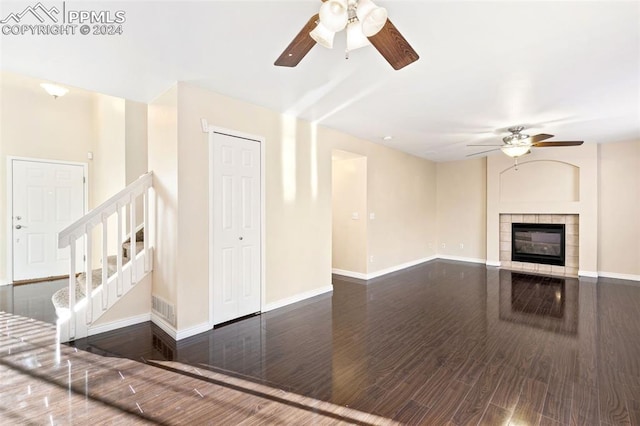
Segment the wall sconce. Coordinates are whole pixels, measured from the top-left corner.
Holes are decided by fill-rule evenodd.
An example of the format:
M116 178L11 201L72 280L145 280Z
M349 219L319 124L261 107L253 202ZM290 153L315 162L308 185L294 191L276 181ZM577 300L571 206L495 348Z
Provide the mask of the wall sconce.
M69 91L67 88L53 84L49 83L41 83L40 85L48 94L52 96L56 99L59 97L63 96Z

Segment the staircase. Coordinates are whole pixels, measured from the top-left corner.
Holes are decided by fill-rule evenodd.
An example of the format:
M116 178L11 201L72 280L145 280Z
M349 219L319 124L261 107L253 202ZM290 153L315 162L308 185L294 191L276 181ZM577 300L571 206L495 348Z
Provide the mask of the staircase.
M149 222L152 190L153 192L153 175L150 171L59 233L58 240L58 248L70 248L69 285L55 293L52 298L57 314L57 333L61 343L89 336L91 325L152 270L153 248L150 243L153 230ZM97 226L102 231L100 261L101 267L93 268L93 258L94 240ZM85 246L86 254L83 267L77 269L76 254L79 243ZM113 239L116 234L116 254L110 254L109 239ZM141 205L143 210L143 218L137 220L137 205ZM115 230L108 227L110 223L116 222ZM80 269L91 272L76 273ZM130 230L124 233L125 226Z

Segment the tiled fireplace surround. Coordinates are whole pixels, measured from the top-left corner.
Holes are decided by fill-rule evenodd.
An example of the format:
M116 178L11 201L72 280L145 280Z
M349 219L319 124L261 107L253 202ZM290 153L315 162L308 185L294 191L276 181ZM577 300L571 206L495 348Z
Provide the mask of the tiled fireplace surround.
M541 273L574 277L578 275L579 257L579 216L576 214L500 214L500 264L502 268L520 271ZM534 223L565 224L565 266L560 266L532 263L511 261L511 253L512 223Z

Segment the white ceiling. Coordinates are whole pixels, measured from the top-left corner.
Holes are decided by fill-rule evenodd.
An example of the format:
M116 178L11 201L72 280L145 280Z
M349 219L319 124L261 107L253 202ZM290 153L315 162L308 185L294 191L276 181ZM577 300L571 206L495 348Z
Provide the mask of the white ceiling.
M483 149L466 147L470 143L498 143L505 127L521 124L531 127L529 134L541 132L556 134L555 140L582 140L600 143L640 139L640 1L580 1L378 1L421 58L401 71L394 71L372 46L352 52L350 59L344 60L344 35L337 35L333 51L316 45L296 68L274 67L274 61L320 5L318 0L284 1L238 1L152 2L66 2L67 9L126 11L122 36L0 36L1 69L147 103L178 81L188 81L223 94L255 103L436 161L456 160ZM1 2L0 17L22 10L33 2ZM393 141L382 141L384 135L393 135ZM49 7L63 2L46 2Z

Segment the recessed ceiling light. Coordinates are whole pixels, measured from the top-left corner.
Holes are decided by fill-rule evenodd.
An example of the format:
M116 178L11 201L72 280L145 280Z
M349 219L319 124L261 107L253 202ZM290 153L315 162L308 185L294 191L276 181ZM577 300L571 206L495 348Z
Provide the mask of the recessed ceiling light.
M385 135L382 139L385 141L390 141L394 138L392 136L388 135L386 137Z

